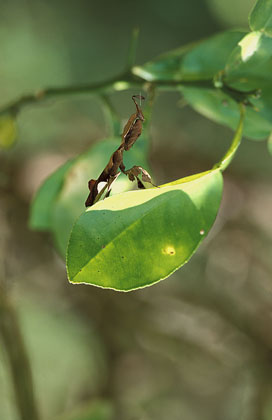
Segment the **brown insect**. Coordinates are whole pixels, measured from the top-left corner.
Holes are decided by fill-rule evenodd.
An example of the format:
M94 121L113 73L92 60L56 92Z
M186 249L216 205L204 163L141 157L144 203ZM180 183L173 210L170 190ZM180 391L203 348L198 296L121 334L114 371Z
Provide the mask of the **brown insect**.
M91 206L97 202L102 196L107 189L106 197L109 196L112 184L116 179L120 173L119 169L128 176L132 182L136 177L138 183L139 188L145 188L143 184L137 176L142 172L143 180L151 183L151 179L148 173L143 168L135 166L128 170L126 170L123 162L123 154L124 150L127 151L131 148L141 134L142 130L142 125L144 121L144 116L140 107L137 103L135 99L145 99L143 96L135 95L131 97L136 107L136 111L129 119L123 130L121 144L116 151L112 154L108 163L100 175L97 180L91 179L88 184L90 192L85 204L86 207ZM105 184L99 192L98 190L98 185L103 182Z
M134 102L136 107L136 113L132 114L124 128L122 135L122 141L121 146L123 145L124 146L124 150L128 151L133 145L141 134L142 130L142 125L144 121L144 117L142 111L138 105L136 101L136 98L141 99L146 99L142 96L138 95L135 95L131 97Z

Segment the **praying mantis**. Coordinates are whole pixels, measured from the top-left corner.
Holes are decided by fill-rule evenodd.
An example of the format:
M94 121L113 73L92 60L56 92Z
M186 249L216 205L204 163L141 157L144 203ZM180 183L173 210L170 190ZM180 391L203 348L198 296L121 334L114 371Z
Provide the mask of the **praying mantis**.
M86 208L94 204L101 198L106 190L105 198L110 195L111 187L113 183L117 178L121 172L128 176L129 180L133 181L137 178L138 188L145 188L139 177L141 173L143 182L148 182L152 184L151 178L147 171L139 166L134 166L126 171L123 161L123 151L129 151L141 134L144 120L144 116L140 107L136 101L136 99L142 100L146 99L140 95L133 95L132 98L136 107L136 112L131 115L123 130L121 137L121 143L117 150L112 154L107 165L96 180L92 179L88 182L89 194L85 203ZM99 191L99 184L104 182L104 186Z

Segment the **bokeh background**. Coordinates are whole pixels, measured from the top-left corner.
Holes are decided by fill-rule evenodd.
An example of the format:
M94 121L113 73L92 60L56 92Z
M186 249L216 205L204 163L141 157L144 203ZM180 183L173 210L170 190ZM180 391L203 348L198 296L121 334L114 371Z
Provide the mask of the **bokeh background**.
M213 230L189 263L166 280L147 289L124 294L82 285L74 287L67 282L64 263L54 249L51 237L28 229L29 206L34 193L44 178L63 162L107 136L108 131L99 100L89 95L47 101L40 105L25 107L19 116L18 140L13 149L0 153L0 280L5 286L16 310L31 363L36 393L42 419L107 420L115 418L122 420L272 420L272 285L271 160L265 142L244 139L237 156L225 175L225 191L220 212ZM0 0L0 105L4 104L25 93L39 88L104 80L121 72L126 61L130 35L135 25L141 29L136 64L141 64L159 54L184 44L229 28L247 28L247 17L254 0L167 0L110 1L104 0L55 1L51 0ZM181 106L179 94L164 92L158 97L153 111L151 167L158 184L209 168L222 156L231 139L233 132L204 118L188 107ZM8 358L0 340L0 420L19 420L10 374ZM111 94L112 103L122 119L126 120L132 111L131 92ZM93 414L80 414L89 403L94 409Z

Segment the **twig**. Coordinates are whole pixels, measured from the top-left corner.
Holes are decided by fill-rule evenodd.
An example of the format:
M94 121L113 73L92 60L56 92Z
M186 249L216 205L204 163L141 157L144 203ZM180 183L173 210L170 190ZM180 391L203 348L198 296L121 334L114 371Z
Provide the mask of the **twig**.
M178 86L189 86L207 88L213 88L213 80L187 81L183 81L175 80L171 81L159 80L147 82L147 81L129 71L108 80L101 82L79 85L75 85L60 87L46 88L32 94L25 95L0 108L0 115L8 114L17 115L22 108L28 105L36 104L48 99L56 98L70 95L89 94L107 94L116 91L121 91L133 88L140 89L145 89L145 86L153 86L154 88L170 90Z
M128 81L127 75L121 76L102 82L88 84L65 86L64 87L48 88L42 89L35 93L23 96L0 109L0 115L8 113L15 115L21 110L21 108L27 105L38 103L42 101L47 99L60 97L68 95L82 94L91 93L105 93L109 92L113 90L122 90L127 89L133 85L133 80Z
M110 135L117 137L119 137L121 130L121 123L120 118L112 105L112 104L108 96L104 94L99 95L99 96L102 102L102 106L105 116L106 121L109 125L110 131Z
M127 60L127 70L130 72L135 63L136 54L138 42L139 32L139 28L137 27L133 29L131 37L130 43Z

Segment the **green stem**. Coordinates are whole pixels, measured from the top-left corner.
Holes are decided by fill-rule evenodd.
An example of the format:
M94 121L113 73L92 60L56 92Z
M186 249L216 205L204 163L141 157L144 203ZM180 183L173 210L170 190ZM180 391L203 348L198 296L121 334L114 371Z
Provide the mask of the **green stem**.
M240 118L238 126L234 135L233 140L228 150L221 160L215 165L214 165L213 169L219 168L222 172L223 171L228 167L236 153L239 146L241 142L242 138L244 122L245 114L245 105L242 103L239 104L240 112Z
M14 114L16 115L21 109L23 107L27 105L38 103L46 99L61 97L68 95L74 95L90 93L106 93L115 90L122 90L127 89L132 86L132 81L130 82L126 81L127 77L120 76L103 82L88 84L50 88L43 89L35 93L23 96L0 109L0 115L8 113Z
M213 80L185 81L170 81L158 80L149 82L135 75L130 70L116 77L103 82L87 84L43 89L35 93L23 96L8 104L3 106L0 109L0 115L9 114L17 115L18 113L24 106L38 103L47 99L62 97L67 95L90 94L107 94L116 91L121 91L134 88L137 89L145 89L146 86L153 86L154 88L170 90L179 86L189 86L207 88L213 88Z
M116 137L120 137L120 133L122 132L121 122L120 118L116 112L108 96L103 94L99 96L102 102L102 107L105 117L106 122L109 126L110 136Z
M139 28L137 27L133 29L130 44L128 53L127 64L127 68L130 72L135 63L136 54L138 42L139 34Z
M7 296L2 288L0 288L0 338L6 350L7 356L9 362L15 395L19 413L21 420L38 420L39 416L34 393L32 376L30 364L28 356L20 328L17 315Z

